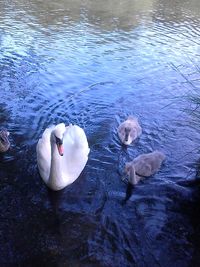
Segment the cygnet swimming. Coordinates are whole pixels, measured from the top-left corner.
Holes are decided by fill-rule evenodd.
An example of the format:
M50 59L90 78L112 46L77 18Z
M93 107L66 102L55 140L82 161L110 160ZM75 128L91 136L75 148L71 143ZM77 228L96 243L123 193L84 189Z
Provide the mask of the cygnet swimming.
M150 153L144 154L142 154L137 157L130 162L126 163L125 168L125 173L128 177L128 181L133 185L136 185L143 177L147 177L152 175L156 173L160 168L162 164L166 157L162 152L156 150L156 151Z
M141 135L142 131L142 129L138 122L137 118L130 116L130 117L119 125L118 130L118 134L120 139L122 143L126 145L130 145L133 141Z

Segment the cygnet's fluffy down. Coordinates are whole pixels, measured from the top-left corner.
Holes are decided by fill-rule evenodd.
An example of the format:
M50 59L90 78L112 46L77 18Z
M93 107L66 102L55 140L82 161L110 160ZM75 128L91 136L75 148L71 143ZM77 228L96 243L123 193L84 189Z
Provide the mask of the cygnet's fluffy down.
M154 174L158 171L166 157L163 152L157 151L152 152L146 154L142 154L135 158L133 161L126 163L125 169L125 173L128 177L129 182L134 185L135 185L143 178L141 177L146 177L150 176Z
M121 123L118 128L118 134L120 139L122 143L126 145L130 145L133 141L141 135L142 131L142 129L138 122L137 118L129 116L127 120Z

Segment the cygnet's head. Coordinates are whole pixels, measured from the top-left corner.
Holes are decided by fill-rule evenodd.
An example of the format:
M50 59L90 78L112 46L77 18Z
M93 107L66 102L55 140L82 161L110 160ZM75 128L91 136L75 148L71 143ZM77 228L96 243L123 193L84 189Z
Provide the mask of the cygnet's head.
M131 165L130 163L126 163L125 165L124 172L126 175L130 175Z
M140 179L140 177L136 174L135 167L133 164L127 163L126 163L125 167L124 172L127 178L128 182L132 184L132 185L136 185Z
M0 152L6 152L9 148L10 147L10 143L8 137L10 133L6 130L0 130Z
M60 156L63 156L64 152L63 140L65 131L65 124L63 123L61 123L57 125L54 129L52 133L52 137L57 146L58 150Z
M119 134L120 140L121 140L123 144L128 145L130 145L137 137L137 132L135 128L132 128L127 125L122 125L119 130Z

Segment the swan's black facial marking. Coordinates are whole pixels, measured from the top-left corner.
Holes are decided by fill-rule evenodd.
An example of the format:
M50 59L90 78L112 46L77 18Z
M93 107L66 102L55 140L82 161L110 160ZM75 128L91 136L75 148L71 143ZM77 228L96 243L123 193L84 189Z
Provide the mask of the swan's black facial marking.
M56 143L58 150L60 156L63 156L64 152L63 147L63 140L59 138L56 136L55 135Z
M61 145L63 144L63 140L59 138L56 136L55 135L56 143L56 144L60 146Z

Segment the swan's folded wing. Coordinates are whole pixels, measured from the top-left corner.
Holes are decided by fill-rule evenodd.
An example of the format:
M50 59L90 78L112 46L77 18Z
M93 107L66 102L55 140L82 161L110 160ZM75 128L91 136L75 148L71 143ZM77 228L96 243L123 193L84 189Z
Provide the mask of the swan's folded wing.
M88 158L88 148L87 151L76 147L72 146L67 148L65 146L65 151L64 155L62 159L62 165L63 177L69 177L67 178L73 181L78 178L81 173L83 170L87 162Z
M36 149L37 155L37 162L40 174L44 181L47 182L49 177L50 172L51 156L51 155L50 137L52 129L56 126L52 126L52 127L46 129L43 134L41 139L38 141Z
M72 182L78 177L84 168L87 162L88 158L89 149L87 139L83 130L79 127L75 125L74 126L70 126L67 133L64 138L64 155L62 158L62 165L63 175L64 177L68 177Z
M73 140L74 145L81 147L84 149L88 148L88 144L86 135L83 129L80 127L76 125L72 125L70 129L69 134L70 135L72 140Z

